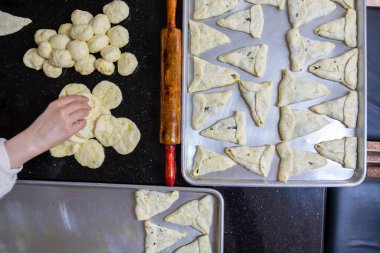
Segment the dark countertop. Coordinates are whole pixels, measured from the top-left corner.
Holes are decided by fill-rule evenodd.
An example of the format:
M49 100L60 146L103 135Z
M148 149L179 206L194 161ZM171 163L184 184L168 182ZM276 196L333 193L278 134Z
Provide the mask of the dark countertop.
M2 67L0 71L0 135L9 138L29 125L58 94L65 84L72 82L86 83L91 89L98 82L104 79L112 81L120 85L124 96L124 103L112 113L118 117L125 116L136 122L142 133L142 141L132 155L120 156L110 148L106 149L106 159L103 167L98 170L90 170L79 166L72 157L61 159L54 159L46 153L26 164L24 170L19 174L19 179L95 182L160 185L164 185L164 148L158 144L159 98L159 33L165 22L164 1L141 0L126 0L131 8L131 15L125 23L130 32L131 42L124 49L135 53L141 66L132 76L125 78L115 75L108 77L95 73L89 76L81 76L72 69L66 70L64 75L56 80L47 78L42 73L24 67L22 61L23 54L29 47L34 47L33 34L39 28L58 28L59 24L69 22L70 13L76 8L90 11L94 13L100 12L100 6L109 1L59 1L5 0L0 2L0 9L14 14L31 18L33 23L16 34L0 38L0 60ZM323 221L325 206L325 188L235 188L217 187L225 199L225 253L243 253L266 252L271 253L304 252L313 253L321 252L323 248ZM190 186L178 174L177 186Z

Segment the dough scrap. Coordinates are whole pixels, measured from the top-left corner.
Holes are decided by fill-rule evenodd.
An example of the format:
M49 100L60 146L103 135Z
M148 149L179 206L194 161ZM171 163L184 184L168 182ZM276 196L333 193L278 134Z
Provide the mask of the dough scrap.
M115 62L119 60L121 56L121 52L119 48L116 47L111 45L106 45L100 52L100 53L103 59L110 62Z
M112 75L114 73L115 69L115 65L111 62L109 62L103 59L104 58L99 58L95 61L94 65L97 70L102 74L107 75Z
M58 78L62 73L62 68L56 67L50 64L49 61L45 61L43 65L43 71L46 76L52 78Z
M354 6L354 0L331 0L335 2L336 2L342 6L343 7L347 9L355 9Z
M46 42L41 42L38 46L38 55L46 59L49 59L51 56L53 50L51 45L50 42L44 41Z
M109 44L109 39L107 35L103 34L96 34L98 35L94 35L91 39L87 41L87 43L90 53L96 53L100 52L103 48Z
M113 24L117 24L125 20L129 15L129 8L127 4L123 1L117 0L113 0L113 1L103 6L103 13L108 17L109 21Z
M104 161L105 156L103 147L97 140L93 139L89 139L81 145L80 149L74 154L74 156L77 162L83 166L93 169L96 169L100 167Z
M0 11L0 36L3 36L7 35L12 34L20 30L24 27L32 23L31 19L15 16L5 12Z
M72 24L76 25L81 24L88 24L89 22L93 17L94 16L90 13L86 11L79 10L78 9L74 11L73 11L71 15L71 18Z
M196 20L202 20L221 15L237 7L239 3L239 0L195 0L195 5L194 14L193 18Z
M57 34L57 32L55 30L51 29L40 29L36 31L34 37L35 42L38 46L41 42L48 41L53 36Z
M73 155L75 153L80 149L80 144L72 142L68 140L54 147L49 150L52 157L59 158Z
M122 155L126 155L130 153L135 149L141 138L141 134L138 128L135 123L130 120L126 118L117 118L119 124L116 127L118 132L120 132L122 137L121 138L119 142L112 146L115 150L117 152Z
M27 50L23 57L23 62L26 67L31 68L36 70L40 70L42 68L45 61L45 59L38 54L38 49L36 48L32 48L28 50Z
M54 66L56 67L63 68L68 68L73 67L75 63L72 59L70 52L67 50L53 50L52 54L49 60L49 63Z
M162 192L147 190L142 189L135 192L136 203L135 212L137 220L148 220L152 217L168 209L179 197L179 192L177 191L166 192Z
M83 41L75 40L73 41L72 41L68 44L67 49L70 53L74 61L78 62L88 57L89 55L89 49L87 43Z
M118 72L120 75L125 76L131 75L136 69L138 65L138 61L135 55L131 53L124 53L120 55L120 57L117 62Z
M212 253L212 249L210 243L209 237L206 235L204 235L197 238L197 239L192 242L177 249L174 253Z
M95 70L95 65L96 57L91 54L88 55L88 56L81 60L75 63L74 67L76 71L82 75L88 75L94 72Z
M129 33L127 29L122 26L118 25L113 27L107 31L107 35L109 38L109 42L110 44L119 48L121 48L125 46L129 43Z
M91 25L85 24L80 24L76 25L72 25L72 26L70 30L70 37L74 39L75 40L86 41L90 40L93 36L94 35L93 30Z
M285 4L285 0L246 0L247 2L255 4L266 5L271 5L277 7L281 10L284 9Z
M101 81L96 85L92 91L92 94L96 97L97 97L100 102L101 106L102 106L107 109L113 109L117 107L121 104L122 100L122 95L121 91L119 87L113 83L109 81Z
M61 24L58 30L58 34L62 34L68 36L70 39L70 32L72 25L71 23L64 23L66 24Z
M69 37L65 35L59 34L57 34L50 37L49 41L52 48L52 49L57 50L64 50L66 49L69 42L71 41Z

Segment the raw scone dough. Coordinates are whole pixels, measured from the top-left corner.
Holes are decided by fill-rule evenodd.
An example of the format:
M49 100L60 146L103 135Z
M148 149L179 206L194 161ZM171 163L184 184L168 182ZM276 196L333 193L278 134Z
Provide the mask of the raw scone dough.
M288 143L284 142L277 145L277 151L280 158L279 170L278 175L278 180L285 183L287 182L290 176L294 176L307 171L320 168L327 164L327 160L323 157L316 153L305 151L293 149L289 147Z
M94 65L97 70L101 73L105 75L112 75L115 69L115 67L113 63L107 61L102 58L98 58L95 62Z
M107 109L113 109L117 107L121 104L122 100L122 95L121 91L119 87L113 83L108 81L101 81L96 85L92 91L92 94L96 97L97 97L99 101L101 106Z
M342 97L333 100L327 101L318 105L311 107L311 110L317 113L326 115L330 117L340 121L345 124L349 128L355 128L357 123L358 111L358 95L356 91L351 91L350 93Z
M209 50L225 44L230 44L230 39L223 33L205 24L199 22L195 22L190 20L189 22L191 41L191 54L198 56L202 53Z
M138 65L138 63L137 59L134 54L130 53L124 53L120 55L120 57L117 62L118 72L120 75L125 76L131 75L134 72Z
M110 62L115 62L119 60L121 56L121 52L119 48L111 45L106 45L100 52L102 58Z
M90 53L96 53L100 52L103 48L109 44L109 39L107 35L103 34L99 34L94 36L89 40L88 39L87 43Z
M20 30L24 27L31 23L33 21L27 18L18 17L5 12L0 11L0 36L2 36L12 34Z
M78 83L69 83L71 84L67 84L61 91L59 95L59 98L65 97L67 96L80 94L83 95L87 94L91 94L91 92L87 87L86 85Z
M61 25L60 26L58 30L58 34L62 34L67 36L70 37L70 31L72 27L72 24L70 23L66 23Z
M89 139L81 145L80 149L74 154L74 156L77 162L83 166L93 169L96 169L100 167L104 161L105 156L103 147L99 142L94 139Z
M109 38L109 42L110 44L119 48L121 48L127 45L129 41L129 33L127 29L122 26L118 25L113 27L107 31L107 35Z
M70 52L67 50L53 50L51 57L49 60L49 63L54 66L57 67L64 68L68 68L73 67L75 63L72 59Z
M207 123L210 118L220 112L229 101L232 95L233 91L225 91L227 92L212 93L206 94L202 93L198 93L194 94L193 99L192 125L193 129L196 130L200 129L206 123Z
M255 76L260 77L264 75L266 70L267 56L268 51L269 47L265 44L260 45L252 46L241 48L232 52L224 54L218 57L219 61L227 63L237 67Z
M197 238L197 239L192 242L177 249L174 253L212 253L212 249L210 243L209 237L206 235L204 235Z
M342 6L347 9L355 9L354 6L354 0L331 0L336 2L338 3Z
M212 195L208 195L198 200L193 200L186 203L179 208L174 212L165 217L164 221L176 224L186 226L190 226L206 235L210 234L210 227L212 223L213 217L213 211L214 201Z
M249 9L245 10L234 13L224 19L218 20L217 25L234 30L244 32L250 34L255 38L260 38L263 30L264 24L264 18L262 9L260 5L254 5Z
M86 11L78 10L73 11L71 15L71 18L72 24L77 25L84 24L88 24L89 22L93 17L94 16L90 13Z
M49 41L51 45L52 49L57 50L64 50L66 49L69 42L71 41L69 37L65 35L59 34L57 34L50 37Z
M109 21L108 17L104 14L99 14L90 20L89 24L92 26L94 34L106 34L106 33L111 27L110 21Z
M160 252L169 247L173 245L179 241L183 238L187 237L187 232L180 232L176 230L170 229L153 223L148 219L144 224L146 236L145 241L145 253L156 253Z
M228 156L236 162L244 167L248 170L261 176L267 177L274 157L275 148L272 144L271 146L244 147L234 147L226 148L225 151Z
M52 157L59 158L73 155L75 153L80 149L80 144L72 142L68 140L54 147L49 150Z
M327 15L331 13L336 8L336 4L335 4L329 0L317 0L319 1L311 0L288 0L288 10L289 18L290 22L294 28L296 28L313 20Z
M122 155L126 155L130 153L135 149L141 138L141 134L138 128L135 123L130 120L126 118L118 118L117 120L119 124L118 123L117 129L121 134L121 140L116 144L112 146L115 150L117 152Z
M58 78L62 73L62 68L56 67L50 64L49 61L45 61L43 65L43 71L46 76L52 78Z
M93 36L93 30L91 25L85 24L80 24L78 25L73 25L71 29L70 30L70 37L74 39L75 40L86 41L90 40Z
M189 93L200 91L216 88L232 85L240 79L240 77L238 73L232 70L216 65L210 63L204 60L194 56L194 77L192 83L189 85L188 90Z
M280 112L279 131L281 138L281 140L286 141L299 137L301 137L310 134L319 130L325 126L329 123L325 118L315 113L306 110L290 109L286 106L280 108Z
M278 106L281 107L292 104L304 101L315 99L330 94L331 92L327 87L320 83L308 78L301 76L295 76L294 73L288 70L282 70L282 79L279 84L278 91Z
M91 53L90 55L83 59L75 63L74 67L77 72L78 72L82 75L88 75L95 71L95 63L96 59Z
M217 140L231 142L237 144L244 145L246 141L246 119L245 112L237 111L234 116L219 120L215 124L208 128L204 130L200 133L202 136Z
M121 137L121 132L117 131L117 127L118 123L116 118L114 116L110 115L101 115L96 121L94 131L94 135L99 142L105 147L109 147L115 144L120 141Z
M315 148L319 154L329 159L337 162L341 164L346 168L355 169L357 164L357 137L345 137L345 138L334 140L329 141L325 141L315 145Z
M358 58L358 50L359 49L355 48L340 55L332 58L319 61L308 68L309 72L310 72L322 78L342 83L343 84L352 90L356 90L357 86L358 78L357 68Z
M74 135L82 139L90 139L95 137L94 128L95 130L95 125L100 117L104 115L111 115L110 111L100 106L98 101L92 94L89 95L90 99L89 103L92 109L91 110L89 115L85 118L87 122L86 126L81 130ZM97 104L95 106L91 106L91 104L94 104L95 100Z
M109 21L113 24L117 24L125 20L129 15L129 8L127 4L123 1L117 0L115 0L110 3L105 5L103 8L103 13L108 17Z
M57 34L57 32L55 30L51 29L41 29L37 30L34 36L35 43L38 45L42 42L47 41L53 36Z
M45 61L45 59L38 54L38 49L36 48L31 48L24 54L23 58L23 62L25 65L25 66L36 70L40 70L42 67Z
M314 32L318 35L328 38L345 41L346 45L353 48L357 46L357 15L355 10L349 9L347 12L345 17L334 20L324 24L315 29Z
M168 209L179 197L179 192L177 191L165 192L161 192L148 190L142 189L144 190L138 190L135 194L136 202L135 213L138 220L148 220L152 217Z
M239 0L195 0L194 14L193 18L196 20L202 20L221 15L233 9L238 6L239 2Z
M298 29L294 28L287 32L287 40L289 48L290 53L291 65L291 71L302 71L304 65L312 61L324 56L330 52L335 48L335 44L328 42L317 41L309 39L305 37L301 36Z
M265 121L267 113L272 101L273 85L271 81L267 82L260 83L241 81L239 84L240 91L251 112L251 115L257 126L261 127L265 125Z
M210 173L215 172L219 172L224 171L233 167L237 165L234 161L227 157L219 154L201 146L197 146L197 150L195 155L194 158L194 165L192 173L195 177L201 176Z
M45 42L41 42L38 46L38 52L39 56L44 57L42 58L48 59L50 58L53 50L51 45L50 42L44 41Z
M67 49L70 53L72 57L73 60L77 62L82 60L88 57L89 55L89 49L87 43L83 41L75 40L73 41L72 41L68 44Z
M285 0L245 0L250 3L256 4L271 5L277 7L281 10L284 9L285 4Z

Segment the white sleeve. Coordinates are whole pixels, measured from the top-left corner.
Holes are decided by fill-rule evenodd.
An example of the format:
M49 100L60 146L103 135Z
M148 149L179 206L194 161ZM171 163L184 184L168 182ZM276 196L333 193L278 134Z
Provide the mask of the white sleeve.
M5 148L5 139L0 139L0 199L12 189L16 181L17 177L17 173L21 171L23 167L21 167L17 169L11 169L9 158L8 154Z

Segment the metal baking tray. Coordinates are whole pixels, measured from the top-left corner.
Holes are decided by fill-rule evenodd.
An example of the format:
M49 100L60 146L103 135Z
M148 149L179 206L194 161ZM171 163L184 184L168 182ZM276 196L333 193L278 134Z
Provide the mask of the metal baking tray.
M366 78L366 12L365 1L361 0L356 2L356 6L358 22L358 46L359 50L358 75L359 110L358 125L357 129L347 129L342 123L327 117L331 124L312 134L289 141L291 147L315 152L314 144L323 141L341 138L347 136L355 136L359 137L358 154L358 167L354 170L345 169L339 164L330 160L326 166L317 170L306 172L290 178L286 184L277 181L279 158L276 153L268 178L263 178L248 171L241 166L237 166L226 171L213 173L198 177L192 176L193 159L196 151L196 145L202 145L224 155L224 148L236 145L226 142L216 141L200 136L199 131L194 131L191 126L192 104L192 94L187 92L187 87L193 78L193 57L190 53L190 40L188 22L192 18L194 7L194 1L183 0L183 85L182 104L183 108L182 121L182 174L187 182L194 185L227 186L300 187L337 187L358 185L364 180L366 173L366 141L367 131L366 120L367 110L366 99L367 95ZM207 93L233 90L233 96L222 112L213 117L205 127L207 127L218 120L232 115L234 111L245 111L247 118L247 146L274 145L280 142L278 131L279 108L275 106L277 99L277 89L281 76L281 69L289 69L290 62L288 48L286 40L286 33L291 27L288 18L287 5L283 10L279 10L275 7L267 5L262 5L265 20L263 33L261 39L254 39L248 34L219 27L216 23L220 18L224 18L235 12L249 8L252 5L241 0L239 6L235 9L220 16L205 20L204 23L226 34L231 39L231 43L205 52L199 57L212 63L232 69L239 72L242 80L260 82L271 80L274 85L274 92L265 127L260 128L255 126L248 108L240 94L237 85L205 91ZM233 66L217 61L217 57L222 54L246 46L255 45L265 43L269 46L266 74L261 78L255 77ZM318 26L327 22L343 16L346 10L337 4L336 8L330 15L320 18L302 26L300 30L301 35L316 40L333 42L336 46L334 50L323 58L333 57L350 49L343 42L325 38L315 35L313 31ZM319 78L309 73L305 67L302 74L309 78L316 80L324 84L332 91L330 95L321 98L292 105L289 108L307 109L313 105L345 95L349 90L341 84Z
M210 241L214 252L223 253L224 219L224 202L220 193L212 189L132 185L59 182L37 181L19 181L13 190L0 201L0 252L26 252L31 253L50 252L54 253L63 252L99 253L110 252L144 252L145 234L143 222L136 219L134 210L136 204L134 194L137 189L145 189L163 191L171 191L176 190L180 192L179 199L166 211L153 217L152 221L163 226L187 232L188 236L163 252L173 252L176 248L189 243L202 234L191 227L180 226L163 221L164 217L174 211L183 204L191 200L200 198L208 194L214 197L214 210L213 221L210 234Z

